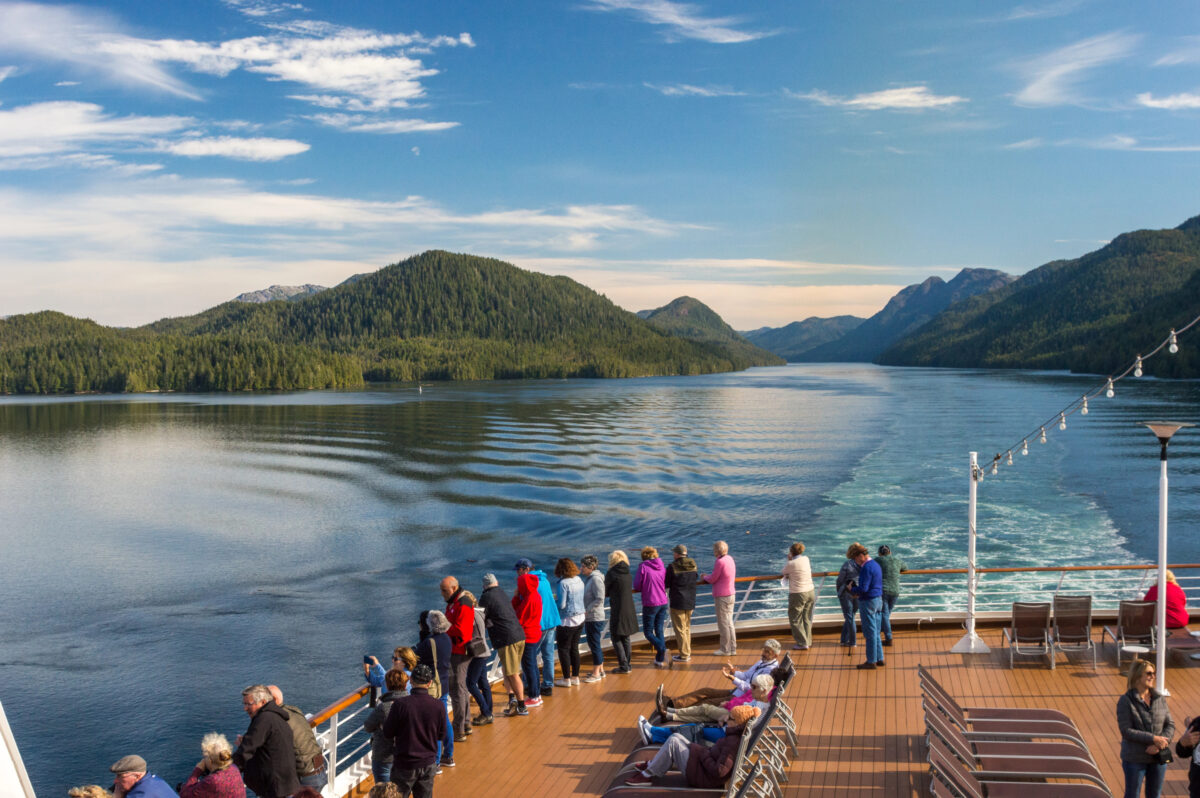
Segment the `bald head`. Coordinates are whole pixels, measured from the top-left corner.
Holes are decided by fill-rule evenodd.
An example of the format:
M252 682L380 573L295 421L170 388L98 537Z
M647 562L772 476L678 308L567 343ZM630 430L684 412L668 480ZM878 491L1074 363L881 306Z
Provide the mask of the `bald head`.
M459 584L457 580L454 576L447 576L440 582L440 591L444 599L448 600L459 590Z
M267 689L271 695L276 704L282 706L284 703L283 695L280 688L275 685L268 685Z

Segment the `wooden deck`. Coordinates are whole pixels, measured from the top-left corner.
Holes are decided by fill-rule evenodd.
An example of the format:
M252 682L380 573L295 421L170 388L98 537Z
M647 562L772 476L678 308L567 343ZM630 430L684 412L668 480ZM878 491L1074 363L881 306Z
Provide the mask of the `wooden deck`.
M1056 671L1049 671L1045 658L1020 658L1012 671L997 628L981 628L980 633L993 651L988 655L953 655L948 650L963 634L961 627L898 628L894 647L884 649L887 667L864 672L852 667L862 660L862 641L851 658L838 644L837 629L818 630L812 650L793 653L798 673L787 695L799 727L800 753L792 763L786 796L928 796L929 788L917 664L929 667L962 705L1053 707L1067 713L1081 730L1111 790L1119 795L1123 788L1115 713L1116 699L1125 691L1125 678L1115 669L1112 643L1100 648L1098 669L1092 670L1090 656L1060 654ZM635 722L639 714L650 714L657 684L665 682L667 695L722 683L712 642L697 641L692 662L663 671L652 667L647 649L636 650L634 673L575 688L558 688L525 718L496 718L494 725L478 728L468 741L456 745L455 766L436 779L437 795L517 797L600 794L636 741ZM1168 662L1167 684L1176 725L1182 731L1184 717L1200 712L1200 664L1176 653ZM742 668L753 660L768 634L740 635L735 665ZM1187 796L1187 762L1170 765L1163 795ZM775 637L790 650L792 639L782 630ZM504 696L497 693L497 710L503 709Z

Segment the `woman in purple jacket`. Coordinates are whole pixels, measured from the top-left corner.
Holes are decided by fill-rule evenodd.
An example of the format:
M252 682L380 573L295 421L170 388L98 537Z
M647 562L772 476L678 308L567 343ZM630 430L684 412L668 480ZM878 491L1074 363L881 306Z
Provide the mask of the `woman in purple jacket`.
M665 567L655 547L647 546L641 550L642 561L637 570L633 590L641 593L643 612L643 632L646 640L652 644L655 650L655 667L666 667L666 651L664 627L668 609L668 598L665 585Z

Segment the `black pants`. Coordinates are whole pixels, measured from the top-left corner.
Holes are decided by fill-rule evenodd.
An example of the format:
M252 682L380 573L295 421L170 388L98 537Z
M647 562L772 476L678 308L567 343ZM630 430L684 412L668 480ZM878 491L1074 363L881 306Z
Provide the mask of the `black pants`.
M631 656L631 644L629 635L623 636L613 635L612 640L617 658L619 667L625 669L630 668Z
M580 676L580 662L579 643L583 624L572 627L560 625L556 630L556 641L563 678L566 679Z
M391 781L399 787L401 798L407 798L410 794L415 798L432 798L433 794L434 779L436 774L437 765L429 765L415 770L402 770L394 767L391 774Z

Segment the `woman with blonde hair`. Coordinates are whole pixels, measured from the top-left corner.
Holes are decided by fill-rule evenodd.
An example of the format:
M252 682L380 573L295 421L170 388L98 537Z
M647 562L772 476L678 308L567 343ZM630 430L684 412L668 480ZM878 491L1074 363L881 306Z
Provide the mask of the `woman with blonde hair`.
M1187 598L1183 590L1177 581L1174 572L1168 569L1165 574L1166 580L1165 600L1166 608L1166 627L1170 629L1185 628L1189 621L1189 614L1186 608ZM1146 593L1143 600L1154 602L1158 600L1158 586L1154 583Z
M208 734L202 739L201 746L203 757L197 764L189 778L180 788L180 798L245 798L246 792L240 771L232 762L233 751L228 741L223 735L214 732Z
M608 570L605 576L605 592L609 602L610 612L610 634L618 661L618 667L612 672L622 674L631 673L631 650L630 637L639 629L633 602L633 580L630 572L628 556L622 551L616 550L609 555Z
M1117 702L1117 720L1122 739L1120 751L1121 763L1125 778L1125 798L1136 798L1144 780L1145 784L1145 798L1160 798L1167 763L1171 761L1169 745L1174 734L1174 725L1165 697L1154 689L1155 679L1155 665L1148 661L1135 658L1130 665L1127 681L1127 691Z
M67 791L68 798L112 798L112 794L109 791L98 785L84 785L86 786L74 787Z

